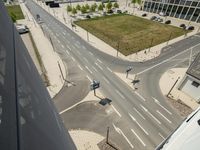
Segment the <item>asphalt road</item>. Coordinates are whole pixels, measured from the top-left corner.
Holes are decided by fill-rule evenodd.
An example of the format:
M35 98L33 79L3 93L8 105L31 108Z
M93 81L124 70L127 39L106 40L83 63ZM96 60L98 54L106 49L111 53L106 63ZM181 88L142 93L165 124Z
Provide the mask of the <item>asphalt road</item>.
M82 76L86 77L90 80L95 79L101 81L101 87L100 89L107 98L111 99L119 118L118 122L113 122L111 127L119 136L115 138L115 143L120 140L120 147L123 149L153 149L179 125L183 119L170 107L165 98L161 93L159 87L159 79L162 73L168 69L180 63L190 55L190 50L187 49L199 43L200 37L198 36L194 36L172 45L170 47L163 49L162 53L158 58L142 63L131 62L122 60L103 53L91 46L64 25L58 21L39 6L32 1L28 0L27 5L33 15L40 14L41 18L44 22L43 24L44 30L53 36L54 41L57 40L57 45L55 45L59 50L65 63L67 57L69 59L76 65L75 70L81 70ZM139 88L136 92L117 77L113 72L114 71L124 72L127 66L134 66L134 73L138 73L140 79ZM68 105L62 98L68 99L68 97L74 97L75 100L78 95L80 100L85 95L79 96L82 93L79 88L70 91L70 95L61 96L60 101L63 102L57 110L62 110L64 105ZM88 89L89 84L85 83L81 87ZM62 115L63 119L67 114L63 113ZM192 50L195 52L199 49L197 48ZM79 122L81 125L81 120Z

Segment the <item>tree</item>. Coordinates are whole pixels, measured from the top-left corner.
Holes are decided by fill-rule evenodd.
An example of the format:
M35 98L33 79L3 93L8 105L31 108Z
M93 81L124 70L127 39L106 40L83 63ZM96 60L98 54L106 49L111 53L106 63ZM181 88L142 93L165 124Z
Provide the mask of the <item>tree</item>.
M112 7L112 3L109 1L106 6L107 10L110 10Z
M98 11L103 11L103 5L101 3L98 7Z
M85 6L86 10L89 10L90 8L90 7L87 3Z
M81 6L79 5L80 4L76 5L76 10L80 11L81 10Z
M105 4L103 2L102 4L103 8L105 8Z
M77 12L76 8L72 8L72 13L74 16Z
M141 0L137 0L137 2L140 6L141 4Z
M87 11L84 5L81 7L81 13L83 14L87 12Z
M136 4L137 2L137 0L132 0L131 3Z
M114 8L119 8L119 5L116 1L114 4Z
M94 5L93 4L90 8L90 12L95 12L96 9Z
M69 4L67 7L67 12L71 12L72 10L72 8Z
M95 3L94 2L93 6L96 10L97 7L97 4Z

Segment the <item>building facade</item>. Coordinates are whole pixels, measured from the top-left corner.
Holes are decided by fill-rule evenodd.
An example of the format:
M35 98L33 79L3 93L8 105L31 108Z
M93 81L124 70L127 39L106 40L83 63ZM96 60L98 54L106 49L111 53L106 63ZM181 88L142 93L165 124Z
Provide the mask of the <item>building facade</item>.
M186 74L185 79L184 77L183 81L180 86L179 89L191 97L196 101L199 103L200 101L200 53L199 53L187 71Z
M142 10L147 12L156 13L158 14L161 13L167 16L173 17L177 18L194 22L200 23L200 0L144 0L142 1L143 3Z

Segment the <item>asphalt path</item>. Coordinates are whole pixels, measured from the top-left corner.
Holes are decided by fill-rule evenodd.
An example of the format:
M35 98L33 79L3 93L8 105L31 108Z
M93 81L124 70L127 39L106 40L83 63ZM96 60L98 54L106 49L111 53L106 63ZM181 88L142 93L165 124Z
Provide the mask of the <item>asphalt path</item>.
M105 96L111 100L114 107L119 118L119 122L113 122L112 127L119 136L117 140L123 141L124 145L119 145L125 149L153 149L179 125L183 119L170 107L165 98L161 93L158 85L161 74L168 69L181 62L190 55L191 51L187 49L199 43L200 38L197 35L186 39L185 40L169 46L169 48L165 48L162 53L158 58L142 63L131 62L119 59L101 52L90 45L61 23L35 3L31 1L27 1L27 5L33 15L39 14L44 22L43 24L46 31L52 35L54 40L57 40L57 46L61 50L63 58L67 57L78 66L74 69L79 69L86 74L81 74L87 77L90 82L93 79L99 80L101 84L101 88L100 89ZM138 77L140 78L139 88L136 92L116 76L113 71L117 71L124 72L127 66L134 66L134 73L138 73ZM80 92L80 89L75 89L70 92L69 98L72 95L78 96ZM88 84L82 84L82 87L88 89ZM198 48L194 48L193 52L198 51ZM65 109L61 107L60 105L59 110ZM65 99L68 95L64 95ZM64 113L61 115L64 117Z

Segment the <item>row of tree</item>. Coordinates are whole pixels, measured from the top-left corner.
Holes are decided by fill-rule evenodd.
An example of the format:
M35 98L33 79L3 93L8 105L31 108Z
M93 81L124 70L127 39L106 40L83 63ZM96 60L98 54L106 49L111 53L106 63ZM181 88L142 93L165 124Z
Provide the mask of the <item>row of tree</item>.
M106 4L102 3L98 5L95 3L93 5L89 6L88 4L80 6L79 4L77 5L75 6L77 7L73 7L69 5L67 7L67 12L71 12L72 14L76 14L77 12L78 11L79 11L84 14L84 13L91 12L95 12L96 10L101 11L105 10L104 9L104 8L108 10L112 9L113 8L119 8L119 5L116 1L113 5L111 2L109 2L105 5Z

